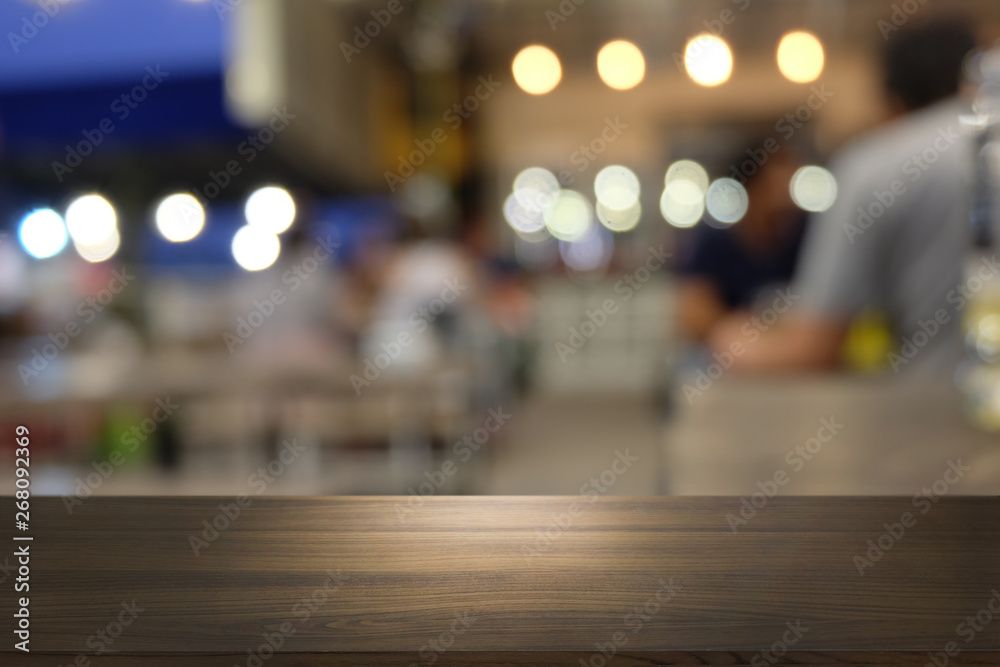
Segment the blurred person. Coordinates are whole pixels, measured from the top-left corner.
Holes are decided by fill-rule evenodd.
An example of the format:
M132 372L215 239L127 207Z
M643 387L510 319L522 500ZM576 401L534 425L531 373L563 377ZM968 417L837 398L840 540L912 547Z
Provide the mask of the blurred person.
M488 282L485 288L486 307L498 337L499 373L503 374L506 384L505 393L523 396L529 389L533 380L532 373L536 356L535 341L537 337L536 324L536 302L528 276L515 262L498 259L492 263Z
M976 47L972 31L962 20L935 21L900 31L889 39L884 51L884 82L890 116L885 124L843 149L830 164L840 190L833 207L811 220L791 292L795 308L768 327L736 314L717 324L708 341L717 354L731 349L739 341L744 351L733 359L733 367L745 370L815 370L836 368L851 321L865 306L874 306L884 313L894 340L902 344L933 321L937 326L910 366L950 372L961 355L959 292L963 276L962 267L971 247L967 209L973 164L971 138L960 134L959 118L966 108L959 95L964 58Z
M678 312L682 332L691 340L703 342L710 337L716 325L729 317L745 318L762 294L773 294L774 290L787 285L792 279L803 234L805 216L792 200L788 184L800 163L791 148L784 148L775 153L744 181L748 196L748 211L739 222L723 227L700 223L692 232L691 243L679 267L681 278ZM746 159L746 154L741 152L734 164ZM764 145L762 140L753 146Z
M369 326L359 342L362 356L370 360L387 353L392 359L393 372L421 372L465 343L461 330L464 323L460 316L474 298L475 270L468 253L461 244L447 237L430 234L421 222L409 218L401 240L395 249L379 258L377 293L372 303Z

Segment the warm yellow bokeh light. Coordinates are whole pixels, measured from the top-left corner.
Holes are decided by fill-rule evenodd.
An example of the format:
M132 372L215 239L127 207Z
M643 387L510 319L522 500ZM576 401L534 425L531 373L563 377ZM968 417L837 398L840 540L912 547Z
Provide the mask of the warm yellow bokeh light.
M526 92L536 95L548 93L557 86L562 76L561 68L558 58L550 49L540 45L531 45L521 50L515 57L512 64L512 72L517 85Z
M616 40L605 45L597 55L597 67L600 77L609 87L619 90L625 90L633 88L643 80L645 72L645 63L643 55L640 49L630 42L623 40Z
M688 75L699 85L710 87L720 85L729 79L733 68L733 59L731 50L725 40L709 33L703 33L692 38L686 45L684 61Z
M780 71L788 79L797 83L808 83L816 80L822 72L824 65L824 52L823 47L819 39L809 32L797 31L786 34L780 41L777 52L777 60Z

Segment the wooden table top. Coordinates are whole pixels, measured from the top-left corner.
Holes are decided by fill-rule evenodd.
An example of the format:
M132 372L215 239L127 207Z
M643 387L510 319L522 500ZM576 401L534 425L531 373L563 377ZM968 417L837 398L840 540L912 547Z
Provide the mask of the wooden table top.
M30 542L11 542L13 530L5 528L7 545L30 545L31 654L14 651L11 631L15 597L8 582L0 599L6 639L0 649L0 665L172 665L200 665L465 664L574 665L633 664L926 664L929 652L960 650L950 664L999 664L1000 654L1000 498L946 496L935 502L893 497L773 497L731 530L740 511L740 498L630 497L431 497L418 504L405 497L251 498L243 508L232 498L91 498L68 513L62 498L32 499ZM12 499L2 498L3 516L13 517ZM206 531L213 520L223 531Z

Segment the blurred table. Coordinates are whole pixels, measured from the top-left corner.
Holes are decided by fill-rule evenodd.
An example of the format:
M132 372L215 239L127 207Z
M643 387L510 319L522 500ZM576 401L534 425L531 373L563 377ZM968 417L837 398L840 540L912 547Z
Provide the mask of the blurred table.
M667 493L682 495L748 495L779 479L787 479L778 490L783 494L873 495L894 494L913 496L942 478L952 461L970 467L948 491L955 494L1000 494L1000 435L975 430L962 413L959 394L949 379L935 382L917 378L826 376L751 377L725 376L700 395L693 395L690 405L679 392L676 408L666 428L664 453Z
M345 488L327 486L320 473L336 468L336 458L350 447L386 453L372 465L386 481L374 490L397 492L413 482L412 461L432 460L434 443L452 441L479 419L476 380L466 363L441 362L415 368L396 363L372 377L358 360L332 355L277 358L185 350L119 358L106 354L64 354L45 376L25 385L11 364L8 372L0 374L0 424L24 424L31 428L38 445L36 462L78 467L52 477L50 492L59 487L67 495L79 486L74 473L90 474L90 466L76 464L108 459L110 450L124 443L119 435L144 423L160 403L173 406L168 418L151 425L155 432L136 456L155 461L165 470L203 471L219 467L244 486L249 474L278 455L280 442L295 439L308 446L317 486L306 487L313 493ZM126 475L102 486L101 493L112 492L122 482L130 493L146 479L136 475L132 484ZM13 476L0 480L0 492L13 493ZM367 384L357 391L351 378L366 378ZM13 457L13 447L0 451L0 461ZM358 480L358 490L371 491L372 484ZM165 487L160 484L138 492L148 493ZM108 435L113 420L117 435ZM175 483L164 478L168 490Z
M963 666L1000 662L1000 621L988 624L966 642L955 626L990 605L1000 581L1000 499L947 497L909 528L860 576L855 560L911 507L908 498L779 498L744 531L730 533L724 517L732 498L568 497L431 497L399 518L409 497L254 498L234 514L235 498L93 498L68 515L60 499L33 499L30 542L10 542L11 525L3 531L9 545L30 544L31 654L15 653L11 634L14 594L0 597L8 640L0 648L0 665L88 664L93 666L236 665L575 665L630 664L863 664L924 665L928 654L957 642ZM11 499L4 498L1 513L12 517Z

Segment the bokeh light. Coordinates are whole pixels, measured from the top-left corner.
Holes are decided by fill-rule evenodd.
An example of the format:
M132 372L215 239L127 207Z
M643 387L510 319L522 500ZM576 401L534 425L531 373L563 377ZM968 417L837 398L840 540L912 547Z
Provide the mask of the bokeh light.
M551 235L562 241L573 241L581 239L592 225L592 213L589 201L578 192L570 190L561 190L550 205L544 212L546 227Z
M594 189L597 201L608 209L622 211L630 209L637 203L640 193L640 181L633 171L626 167L619 165L612 165L602 169L595 177Z
M667 184L661 197L660 204L661 213L666 221L674 227L683 228L691 227L698 223L704 214L705 208L705 194L694 182L684 179L676 179Z
M629 231L637 226L641 218L642 209L638 199L633 206L623 210L617 210L608 208L598 201L595 208L598 221L606 228L615 232L624 232Z
M532 45L524 48L515 56L512 65L512 70L515 81L522 90L534 95L541 95L549 92L557 86L561 79L562 73L558 57L552 50L540 45Z
M166 197L158 205L155 214L155 222L158 230L165 239L172 242L186 242L196 237L202 231L205 221L205 211L200 202L192 194L178 193Z
M796 31L785 34L779 44L777 51L777 61L779 69L784 76L791 81L798 83L808 83L816 80L823 71L825 58L822 44L816 36L808 32L802 31Z
M68 234L62 217L52 209L46 208L32 211L25 216L19 224L18 235L21 245L28 254L37 259L42 259L54 256L64 249L68 241Z
M790 184L790 192L794 203L804 210L811 212L822 212L828 210L836 200L837 192L837 185L835 177L823 167L809 165L802 167L794 174Z
M597 67L600 78L610 87L617 90L628 90L639 84L643 80L645 73L645 63L643 55L640 49L632 43L624 40L618 40L607 43L599 52L597 58Z
M280 241L278 236L261 228L247 225L239 229L234 236L232 243L232 253L237 264L247 271L257 271L265 269L274 264L280 253Z
M95 194L90 194L75 199L67 209L65 217L66 225L70 236L77 245L88 247L96 247L112 238L117 233L117 218L113 206L102 196Z
M722 84L730 78L733 66L733 56L728 44L721 38L709 33L702 33L692 38L687 44L685 50L684 62L687 73L694 82L705 87L712 87Z
M706 208L709 214L715 221L727 225L735 223L742 219L748 210L749 198L744 186L734 179L728 178L720 178L711 183L706 194Z
M296 213L295 203L291 195L286 189L275 186L268 186L256 190L247 200L245 207L245 214L248 225L273 234L279 234L288 229L294 220Z
M1000 314L993 312L987 312L980 317L976 326L970 328L969 336L977 354L981 359L990 363L996 363L1000 358Z
M703 195L707 192L709 185L709 177L707 171L702 165L695 161L686 159L674 162L667 170L664 181L665 186L674 181L681 180L689 181L699 189Z
M529 243L544 243L555 240L544 226L542 228L536 231L527 232L515 229L515 235L519 239Z
M519 202L515 194L511 193L504 202L503 210L505 219L513 230L527 234L533 234L544 230L545 224L543 213L543 209L535 207L526 207Z
M115 255L119 248L121 239L117 228L113 228L111 234L107 237L96 243L90 244L85 244L74 240L74 247L80 257L89 262L94 263L102 262L109 259Z
M560 190L560 185L555 175L548 170L541 167L530 167L519 173L515 178L513 186L513 195L521 206L532 212L541 212L551 204Z
M583 273L594 273L607 267L613 254L614 244L613 237L603 227L592 225L580 239L571 242L565 241L559 241L559 253L565 264L572 270Z

